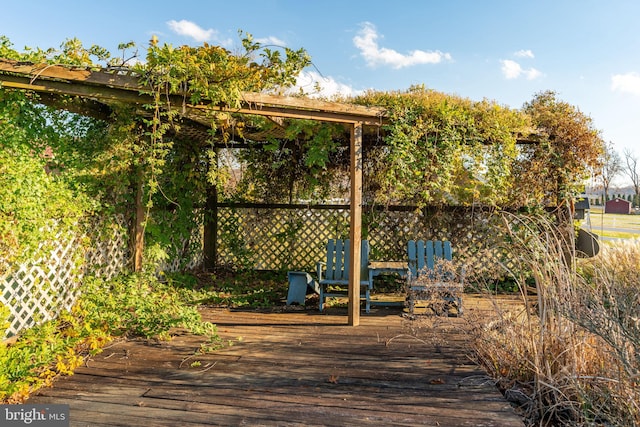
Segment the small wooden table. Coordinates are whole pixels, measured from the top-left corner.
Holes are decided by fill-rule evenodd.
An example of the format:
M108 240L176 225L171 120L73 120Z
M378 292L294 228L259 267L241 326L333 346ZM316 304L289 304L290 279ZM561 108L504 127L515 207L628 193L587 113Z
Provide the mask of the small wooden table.
M369 282L373 287L373 278L382 274L394 274L398 275L402 278L406 278L409 272L408 263L402 261L398 262L392 261L372 261L368 263L369 277ZM403 306L405 302L393 302L375 301L371 300L371 305L386 306Z
M369 270L369 278L371 282L374 277L383 274L397 274L402 277L406 277L408 273L408 263L402 261L398 262L392 261L371 261L368 266Z

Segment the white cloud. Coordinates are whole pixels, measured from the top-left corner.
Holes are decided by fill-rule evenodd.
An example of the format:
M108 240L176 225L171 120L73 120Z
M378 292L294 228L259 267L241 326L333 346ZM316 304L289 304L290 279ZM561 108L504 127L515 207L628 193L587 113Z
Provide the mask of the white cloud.
M630 73L613 75L611 81L611 89L614 91L619 91L625 93L629 93L635 95L640 95L640 74L635 72L628 72Z
M516 52L515 51L514 56L521 58L533 58L535 57L532 51L530 50L520 50Z
M437 51L430 51L414 50L409 52L409 54L402 54L392 49L381 47L377 44L379 36L374 25L368 22L364 22L359 32L353 39L353 43L357 47L369 66L374 67L378 65L389 65L395 69L421 64L433 64L452 59L450 54Z
M302 91L310 97L330 99L338 97L350 97L363 93L346 84L339 82L332 77L325 77L314 71L304 71L298 76L296 84L293 88L289 90L289 94L298 93Z
M502 66L502 72L506 79L516 79L522 76L529 80L533 80L537 78L542 76L542 73L538 70L534 68L524 69L522 67L518 62L511 60L501 60Z
M286 46L286 42L273 36L268 36L270 37L254 39L254 40L262 45L273 45L282 47Z
M210 41L217 33L215 30L211 29L206 30L191 21L183 20L177 21L171 20L167 22L167 24L171 30L180 35L192 38L197 42L201 42Z
M502 71L504 76L508 79L514 79L520 76L522 72L522 67L517 62L510 60L502 60Z
M544 74L538 70L534 68L530 68L526 70L524 70L525 77L529 80L533 80L542 76Z

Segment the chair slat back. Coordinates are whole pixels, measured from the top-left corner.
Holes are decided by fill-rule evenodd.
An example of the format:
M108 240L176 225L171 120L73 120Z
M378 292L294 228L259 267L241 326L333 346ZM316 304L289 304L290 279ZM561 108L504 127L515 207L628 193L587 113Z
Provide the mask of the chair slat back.
M350 253L350 240L330 239L327 244L327 255L325 279L335 281L348 281L349 277ZM362 240L361 247L361 281L368 281L369 245L368 240Z
M433 271L438 261L442 259L452 261L452 247L449 241L429 241L417 240L419 241L410 240L407 245L408 263L411 277L416 278L426 270Z

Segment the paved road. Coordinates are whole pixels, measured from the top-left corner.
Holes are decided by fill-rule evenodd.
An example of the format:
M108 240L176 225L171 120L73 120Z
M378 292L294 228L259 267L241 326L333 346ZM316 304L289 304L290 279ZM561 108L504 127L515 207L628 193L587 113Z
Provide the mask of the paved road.
M598 235L600 241L606 241L629 240L625 238L601 236L602 232L617 232L635 234L634 238L640 238L640 230L636 229L623 228L611 227L591 227L583 226L582 228L593 233Z
M584 229L592 232L596 234L598 234L603 231L618 232L637 234L639 234L640 236L640 230L636 229L627 228L609 227L592 226L590 230L589 229L589 228L583 226Z

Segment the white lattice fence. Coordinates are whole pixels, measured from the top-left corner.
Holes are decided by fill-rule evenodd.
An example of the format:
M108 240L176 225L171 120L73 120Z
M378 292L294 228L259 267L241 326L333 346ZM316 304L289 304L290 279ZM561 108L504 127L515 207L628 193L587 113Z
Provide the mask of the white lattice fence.
M85 273L104 278L109 279L120 273L128 263L129 256L126 226L122 217L120 217L108 227L98 226L93 227L94 230L101 230L101 232L89 233L88 237L91 243L85 254L85 265L84 269Z
M119 273L126 266L128 257L127 250L126 229L118 225L119 220L105 232L72 236L60 236L51 244L52 248L48 252L49 256L25 262L16 266L0 278L0 302L10 310L9 327L4 333L5 339L39 323L56 318L60 313L71 308L79 295L81 279L87 274L109 278Z
M204 235L203 227L199 227L194 229L190 237L181 239L179 244L174 244L175 253L167 260L160 265L160 270L170 272L174 272L184 270L193 270L201 267L204 261L203 241Z
M465 266L471 278L486 280L494 280L503 278L505 274L505 265L515 272L516 264L506 242L504 223L488 212L464 210L426 213L420 211L382 211L368 213L367 224L373 259L396 261L406 260L406 245L408 240L448 240L452 242L456 260Z
M186 221L180 220L173 214L169 212L165 212L162 214L156 214L155 219L167 233L168 241L163 242L164 249L168 258L160 262L158 269L161 271L172 272L197 269L202 266L204 259L204 242L203 211L198 210L192 214L192 223L179 230L175 228L175 223L187 223Z
M5 336L11 336L39 322L54 318L63 310L69 309L75 301L77 294L77 287L81 273L77 267L78 249L78 238L72 238L65 240L59 240L56 248L52 250L48 258L21 264L17 269L1 278L2 286L2 293L0 297L0 302L10 309L9 326Z

